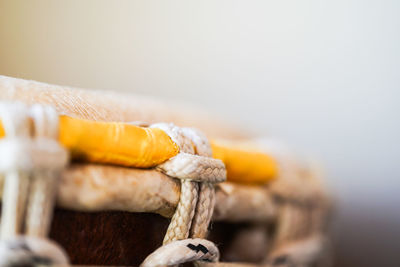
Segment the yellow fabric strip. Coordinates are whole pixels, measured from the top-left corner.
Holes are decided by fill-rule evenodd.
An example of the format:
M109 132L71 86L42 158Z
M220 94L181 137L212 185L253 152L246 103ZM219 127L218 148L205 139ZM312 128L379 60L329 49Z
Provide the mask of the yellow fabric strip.
M163 130L155 128L146 128L126 123L110 122L100 122L80 119L62 115L60 118L60 127L59 140L71 153L72 159L89 162L111 164L130 167L143 168L148 168L153 167L165 161L179 153L179 148ZM213 158L221 159L225 164L227 169L227 177L229 181L244 183L265 183L275 178L277 173L277 165L273 158L257 150L257 148L235 142L230 142L212 141ZM0 121L0 137L4 136L4 130Z
M0 122L0 138L4 137L5 135L5 134L1 121Z
M98 163L102 163L141 168L146 168L153 167L161 163L178 154L179 148L164 131L154 128L145 128L126 123L90 121L66 116L60 116L60 123L59 140L71 153L72 159ZM4 136L4 130L0 121L0 137Z
M126 123L106 122L100 122L78 119L65 116L60 116L60 134L59 139L62 144L70 150L73 158L91 162L102 163L109 163L118 165L142 168L153 167L161 163L178 154L179 148L164 131L154 128L145 128Z
M215 140L211 142L213 154L213 157L222 160L226 166L228 179L233 182L246 183L265 183L276 178L278 170L276 161L268 155L258 150L256 146L249 145L248 143L237 141Z

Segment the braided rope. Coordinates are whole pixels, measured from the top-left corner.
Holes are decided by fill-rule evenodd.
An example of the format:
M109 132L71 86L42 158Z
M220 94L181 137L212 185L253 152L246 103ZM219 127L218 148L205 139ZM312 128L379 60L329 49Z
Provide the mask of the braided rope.
M225 181L225 167L222 161L215 159L196 155L192 155L187 153L179 153L179 154L165 162L155 167L162 172L172 177L184 180L190 180L198 182L206 182L217 183Z
M191 237L196 238L205 238L207 234L208 230L208 226L210 223L214 208L215 204L215 192L214 185L210 183L201 183L199 191L200 191L198 202L196 207L196 211L195 215L193 219L193 225L191 229Z
M210 223L212 215L214 210L215 202L215 189L213 185L209 179L207 182L200 183L199 188L199 197L198 202L196 208L195 216L193 219L193 226L191 230L191 237L196 238L205 238L208 232L208 226ZM201 133L193 129L190 129L187 134L191 137L195 145L196 149L198 155L205 157L212 157L211 147L209 143L207 138ZM226 173L225 168L220 168L219 170L224 173L220 177L225 177Z
M163 242L164 245L146 258L141 266L152 266L173 265L185 262L201 260L212 261L217 261L219 256L218 249L209 241L201 239L207 235L208 228L213 212L215 201L215 191L213 183L223 182L226 178L226 170L222 161L211 158L211 147L206 137L202 134L191 128L180 128L171 124L157 124L150 126L159 128L165 131L180 148L180 154L157 166L158 170L172 177L181 179L181 193L179 202L168 229ZM198 248L204 248L203 255L199 253ZM212 258L205 251L213 251ZM199 244L193 245L194 240ZM187 239L189 236L196 239ZM192 245L194 249L190 251Z
M163 241L164 245L176 240L184 239L188 237L192 221L194 214L198 196L198 187L197 183L185 179L190 167L193 166L186 160L186 156L194 154L194 148L190 140L185 135L182 129L172 124L159 123L150 126L154 128L159 128L165 131L170 137L180 148L180 153L176 156L180 156L178 158L174 157L166 162L157 166L157 169L173 177L181 178L181 191L180 200L170 223Z
M184 239L186 240L181 240L170 243L159 248L149 256L145 260L141 265L141 267L146 267L169 266L187 262L196 261L217 262L219 258L219 251L215 244L207 240L201 239Z
M192 222L193 216L194 218L195 209L198 197L198 184L184 179L181 183L181 194L179 203L173 216L170 223L163 241L163 244L167 244L173 241L178 240L185 239L189 237L189 233Z

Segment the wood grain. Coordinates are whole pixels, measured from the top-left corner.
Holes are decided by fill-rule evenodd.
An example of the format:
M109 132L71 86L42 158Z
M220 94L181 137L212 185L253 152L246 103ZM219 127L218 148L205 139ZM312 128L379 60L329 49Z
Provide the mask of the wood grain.
M84 212L80 212L57 209L53 221L50 237L57 242L65 249L69 256L72 264L87 265L113 265L138 266L144 259L148 255L160 246L170 220L156 214L144 213L114 212L96 212L90 213ZM228 246L236 231L243 226L238 224L214 223L209 227L211 228L210 239L216 243L223 254L224 249Z

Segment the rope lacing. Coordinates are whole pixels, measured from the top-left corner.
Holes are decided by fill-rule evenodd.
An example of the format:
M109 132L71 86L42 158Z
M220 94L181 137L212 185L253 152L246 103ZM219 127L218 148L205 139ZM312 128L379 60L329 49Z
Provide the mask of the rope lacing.
M201 133L191 128L181 128L171 124L160 123L152 125L151 127L159 128L165 131L180 148L180 154L157 166L157 169L170 176L181 180L181 193L179 202L175 212L172 218L163 242L163 246L148 256L142 264L142 266L153 266L174 265L191 261L207 261L216 262L219 258L219 253L217 247L211 242L205 239L213 212L215 201L215 196L214 183L218 183L226 180L226 170L222 161L212 158L211 147L206 137Z
M19 103L0 103L0 116L6 136L0 140L0 171L5 177L2 205L2 213L0 231L0 266L5 266L33 264L67 264L68 260L63 250L46 238L48 233L52 215L59 176L61 171L68 162L68 153L57 143L58 133L58 116L53 108L36 105L30 108Z

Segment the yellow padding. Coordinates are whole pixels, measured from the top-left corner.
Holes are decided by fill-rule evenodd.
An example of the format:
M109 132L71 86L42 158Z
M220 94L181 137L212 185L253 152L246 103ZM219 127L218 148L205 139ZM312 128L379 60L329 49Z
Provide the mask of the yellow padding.
M213 157L222 160L226 166L227 172L227 176L230 181L242 183L265 183L274 179L277 174L277 164L273 158L260 151L256 147L243 142L231 142L219 140L215 140L211 142L213 154Z
M60 127L59 140L71 153L72 159L90 162L111 164L130 167L145 168L153 167L165 161L179 153L179 148L163 130L155 128L149 128L141 127L126 123L90 121L66 116L60 116ZM221 159L225 164L227 169L227 177L229 181L244 183L265 183L275 178L277 171L277 165L273 158L257 150L257 148L238 142L212 141L213 158ZM5 134L0 121L0 138Z
M126 123L108 122L101 122L79 119L66 116L60 116L60 123L59 140L71 153L73 159L98 163L105 163L131 167L144 168L153 167L161 163L178 154L179 148L164 131L154 128L145 128ZM0 136L4 136L4 132L3 127L0 127Z
M60 116L60 142L70 150L73 158L100 163L110 163L118 165L142 168L153 167L161 163L178 154L179 148L164 131L154 128L145 128L125 123L105 122L99 122L84 120L80 120L66 116Z
M1 120L0 123L0 138L3 137L4 137L5 133L1 123Z

